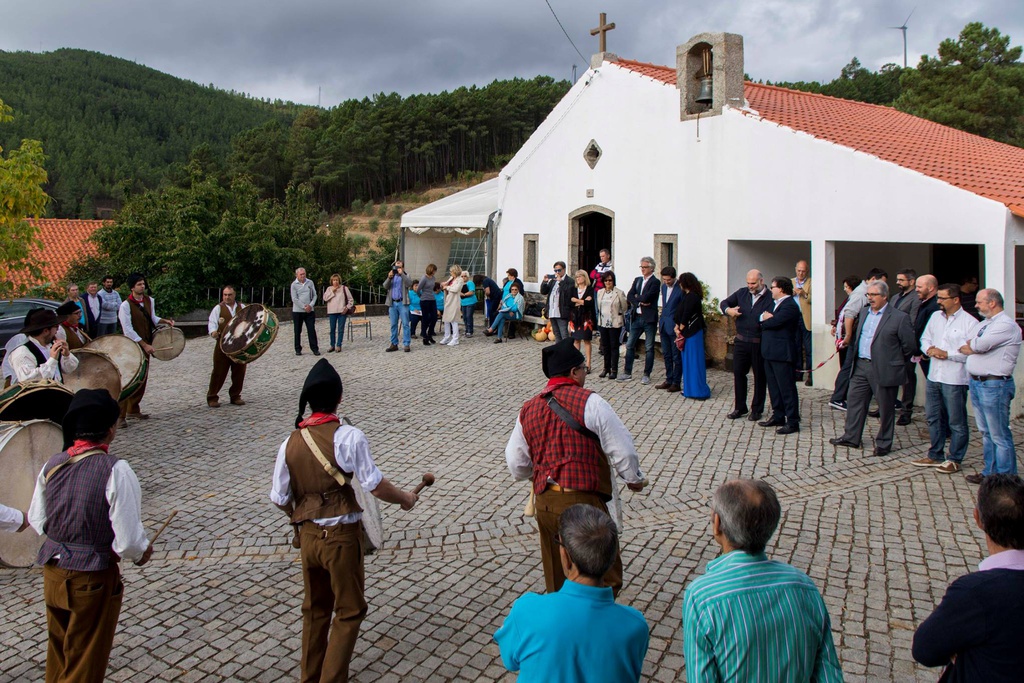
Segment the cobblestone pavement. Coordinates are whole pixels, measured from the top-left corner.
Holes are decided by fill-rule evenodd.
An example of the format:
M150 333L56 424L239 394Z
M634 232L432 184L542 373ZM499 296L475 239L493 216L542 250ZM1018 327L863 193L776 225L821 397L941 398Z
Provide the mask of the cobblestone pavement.
M959 475L948 477L907 465L926 451L927 431L919 411L911 428L897 427L894 455L876 460L826 443L841 432L842 414L828 409L826 390L800 387L804 431L785 438L745 420L727 421L732 391L731 375L710 371L713 398L701 404L633 382L587 381L610 401L633 433L653 487L640 494L625 492L626 526L623 538L626 586L619 600L643 611L651 627L651 644L643 670L646 681L683 680L681 616L683 590L717 552L708 530L708 499L715 486L734 476L766 478L779 491L785 516L768 553L809 573L825 596L843 669L849 681L933 681L938 672L914 665L909 651L914 628L937 605L950 581L975 567L983 556L983 539L970 518L975 490ZM382 506L390 538L384 550L367 561L367 598L370 606L352 667L355 681L514 681L503 669L492 636L517 595L544 589L534 526L520 515L528 487L510 482L502 451L520 405L543 386L539 343L527 338L496 346L478 334L454 347L412 345L412 353L386 353L387 320L377 318L372 342L358 337L330 358L346 383L342 412L367 433L379 467L399 486L412 487L427 470L439 477L412 512ZM181 512L160 539L153 561L144 568L125 566L126 596L109 670L112 681L276 681L297 679L301 632L301 575L286 519L267 499L275 453L296 417L298 390L315 357L293 355L290 325L268 353L249 368L242 407L227 405L213 411L204 405L213 341L191 340L178 360L154 363L143 407L153 418L120 432L113 451L129 460L142 482L144 520L151 531L175 508ZM45 622L40 569L0 569L0 681L42 681L45 655ZM980 470L980 445L975 434L969 450L966 472ZM326 321L319 321L320 348L328 348Z

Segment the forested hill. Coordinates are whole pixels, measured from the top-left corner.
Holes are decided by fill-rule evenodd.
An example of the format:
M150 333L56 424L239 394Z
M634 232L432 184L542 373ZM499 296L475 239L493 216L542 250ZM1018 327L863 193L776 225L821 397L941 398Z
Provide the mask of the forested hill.
M297 112L297 107L280 103L272 104L177 78L123 59L78 49L62 49L48 53L0 52L0 99L14 109L15 122L0 126L0 146L11 150L24 138L41 140L48 158L46 165L50 180L46 188L53 200L48 210L59 217L93 217L97 202L102 206L118 195L117 184L126 179L136 188L157 186L174 162L185 162L192 150L205 143L217 157L227 157L232 136L276 118L288 126Z

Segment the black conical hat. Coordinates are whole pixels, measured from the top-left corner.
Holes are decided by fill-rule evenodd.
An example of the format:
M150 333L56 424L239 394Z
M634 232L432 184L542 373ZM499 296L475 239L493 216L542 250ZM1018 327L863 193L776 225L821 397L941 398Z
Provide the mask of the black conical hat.
M300 396L299 412L296 421L296 429L302 420L307 405L310 399L321 399L325 402L340 400L343 389L342 381L335 369L328 360L324 358L317 362L310 371L305 380Z
M550 346L544 348L542 352L542 369L546 377L550 378L564 374L585 362L586 358L574 345L573 340L566 338Z

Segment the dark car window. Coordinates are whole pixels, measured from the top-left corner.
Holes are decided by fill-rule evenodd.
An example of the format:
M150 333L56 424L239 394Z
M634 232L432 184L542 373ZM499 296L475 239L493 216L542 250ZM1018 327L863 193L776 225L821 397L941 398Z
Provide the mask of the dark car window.
M30 302L18 301L9 302L5 301L0 303L0 319L17 318L23 318L31 308L39 307L38 304L34 304Z

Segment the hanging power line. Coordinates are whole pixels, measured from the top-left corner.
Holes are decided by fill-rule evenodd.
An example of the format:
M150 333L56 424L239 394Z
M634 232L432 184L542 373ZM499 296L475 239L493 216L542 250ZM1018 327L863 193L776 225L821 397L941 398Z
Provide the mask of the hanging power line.
M576 46L562 24L554 10L549 0L544 0L563 33L574 49L580 57L585 63L589 63L589 61L580 51Z

